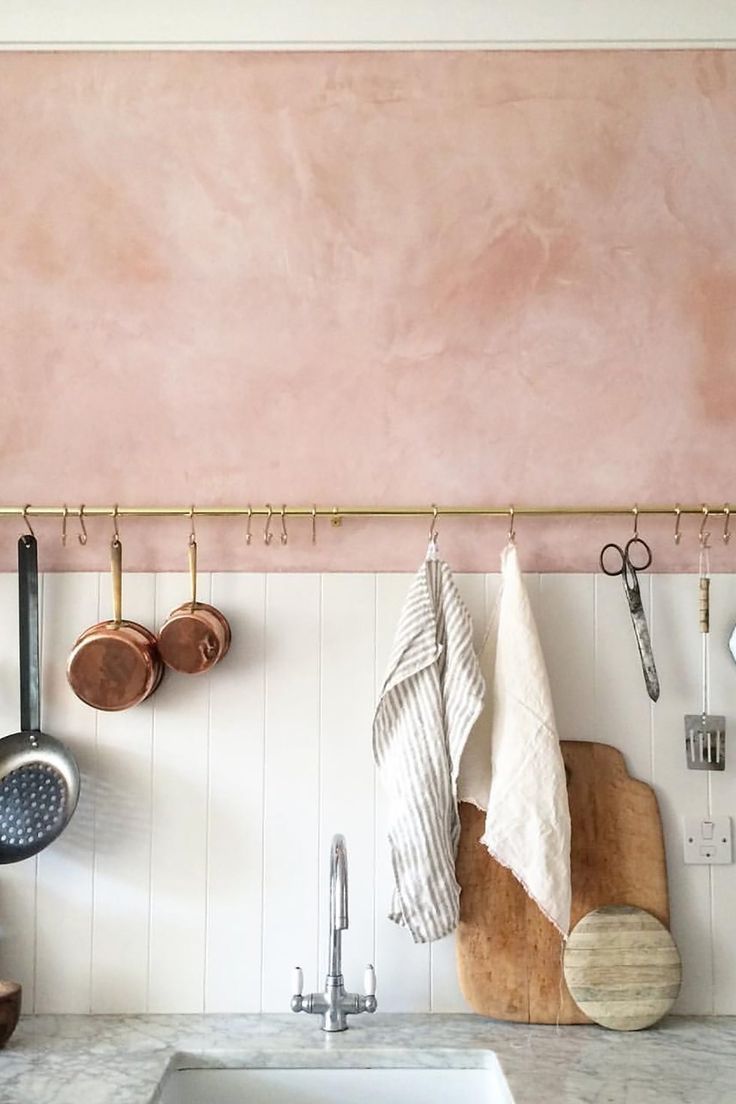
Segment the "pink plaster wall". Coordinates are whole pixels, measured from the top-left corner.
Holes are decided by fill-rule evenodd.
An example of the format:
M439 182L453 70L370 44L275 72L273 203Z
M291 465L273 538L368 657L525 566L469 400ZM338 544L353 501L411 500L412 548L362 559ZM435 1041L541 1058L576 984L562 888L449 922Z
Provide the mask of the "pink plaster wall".
M0 430L0 500L7 502L293 502L430 503L736 500L736 55L724 52L478 53L330 54L4 54L0 59ZM378 522L322 528L314 550L305 524L292 523L290 545L244 549L240 525L211 522L199 524L203 568L411 569L424 551L425 522ZM517 526L527 567L591 570L602 537L626 535L627 523L534 522ZM187 527L183 522L125 524L128 567L181 567ZM442 550L458 569L494 569L504 523L443 522ZM60 548L57 526L39 524L45 568L104 566L108 524L97 522L88 549ZM693 569L695 537L674 548L669 524L642 524L654 541L657 568ZM0 567L13 567L16 526L1 522ZM736 568L736 539L717 564Z

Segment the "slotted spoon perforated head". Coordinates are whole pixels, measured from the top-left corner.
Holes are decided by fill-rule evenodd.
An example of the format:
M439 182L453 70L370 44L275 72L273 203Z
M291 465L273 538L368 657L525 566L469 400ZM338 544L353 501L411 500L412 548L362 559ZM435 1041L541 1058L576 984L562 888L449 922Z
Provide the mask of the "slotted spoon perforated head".
M61 742L40 731L40 674L39 670L37 550L35 538L25 534L18 543L21 717L21 731L0 740L0 863L16 862L34 855L50 843L62 832L77 806L80 786L79 770L73 756Z

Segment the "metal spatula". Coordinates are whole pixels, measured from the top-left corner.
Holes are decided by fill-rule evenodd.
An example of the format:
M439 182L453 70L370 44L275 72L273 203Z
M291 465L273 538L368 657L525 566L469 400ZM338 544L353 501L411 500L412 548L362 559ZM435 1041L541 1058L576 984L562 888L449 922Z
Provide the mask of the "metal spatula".
M709 714L709 594L710 580L707 573L707 545L703 545L701 552L701 572L699 582L699 596L700 626L702 645L702 710L700 714L685 714L685 743L687 767L694 770L724 771L725 767L725 716Z

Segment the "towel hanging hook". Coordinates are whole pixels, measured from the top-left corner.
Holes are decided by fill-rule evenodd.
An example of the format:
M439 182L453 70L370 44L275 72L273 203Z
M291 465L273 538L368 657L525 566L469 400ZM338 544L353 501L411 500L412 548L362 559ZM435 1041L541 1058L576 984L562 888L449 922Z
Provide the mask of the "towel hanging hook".
M283 504L280 511L280 523L281 527L280 538L281 545L286 545L288 542L288 536L286 524L286 505Z
M435 544L437 543L438 533L436 524L439 511L436 505L432 504L432 516L429 533L429 541Z
M83 546L87 544L88 536L84 519L85 504L81 504L79 508L79 518L80 532L78 535L78 543Z
M195 506L191 504L189 512L190 524L189 545L196 548L197 541L196 537L194 517L195 513Z
M632 509L633 516L634 520L633 539L638 541L639 535L638 529L639 517L639 509L637 504L635 504Z
M252 531L251 531L253 511L252 506L248 503L247 512L247 519L245 539L246 546L250 546L252 542Z
M680 545L681 537L680 527L681 521L681 515L682 511L680 505L676 503L674 510L675 518L674 541L676 545Z
M112 543L116 548L120 543L120 537L118 525L119 508L118 504L114 504L112 515L113 521L113 536Z
M267 514L264 530L263 537L264 542L267 546L271 544L273 537L273 535L270 530L272 515L273 517L273 510L271 504L266 504Z
M507 537L508 541L512 544L515 540L515 535L514 520L515 514L514 507L512 504L509 509L509 527Z
M35 534L31 524L28 518L28 511L30 507L30 504L26 504L23 508L22 514L23 520L31 536L35 538Z
M63 508L61 532L61 544L65 547L67 543L67 521L69 512L67 504L65 502Z
M699 542L702 549L707 548L709 544L710 532L706 532L705 527L707 523L710 511L708 505L703 503L702 510L703 516L699 532Z
M729 529L731 508L727 502L723 507L724 519L724 525L722 537L723 543L727 545L729 543L731 535Z
M311 512L311 542L313 545L316 544L316 530L317 510L316 505L313 504Z

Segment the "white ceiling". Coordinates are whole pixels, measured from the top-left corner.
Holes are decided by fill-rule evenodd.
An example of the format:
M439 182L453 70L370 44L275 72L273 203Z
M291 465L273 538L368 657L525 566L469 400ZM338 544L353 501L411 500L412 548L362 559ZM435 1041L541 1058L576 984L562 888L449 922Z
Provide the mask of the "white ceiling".
M138 48L142 47L339 49L474 48L626 48L706 46L736 47L736 0L450 0L295 0L115 0L0 0L0 48Z

